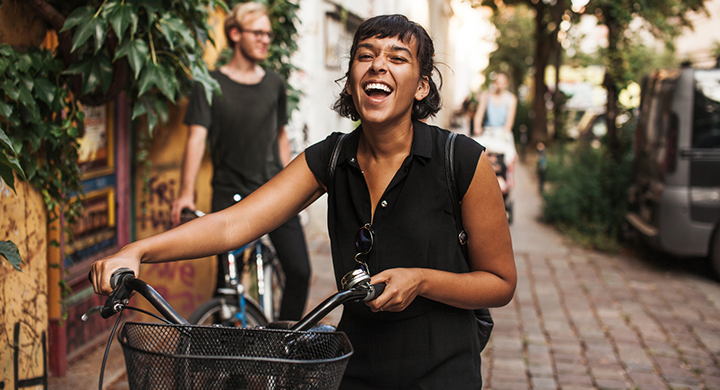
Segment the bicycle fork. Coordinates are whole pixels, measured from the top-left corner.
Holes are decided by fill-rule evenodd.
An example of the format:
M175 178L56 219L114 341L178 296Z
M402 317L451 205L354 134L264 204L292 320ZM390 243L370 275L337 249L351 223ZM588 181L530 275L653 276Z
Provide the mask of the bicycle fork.
M238 280L236 264L236 257L234 252L227 253L227 277L226 281L230 287L223 288L219 288L218 292L227 296L227 297L234 296L238 297L238 302L239 312L233 314L233 312L224 299L222 299L222 305L220 311L220 318L224 324L232 320L237 320L241 321L242 327L247 327L246 302L244 294L244 287Z

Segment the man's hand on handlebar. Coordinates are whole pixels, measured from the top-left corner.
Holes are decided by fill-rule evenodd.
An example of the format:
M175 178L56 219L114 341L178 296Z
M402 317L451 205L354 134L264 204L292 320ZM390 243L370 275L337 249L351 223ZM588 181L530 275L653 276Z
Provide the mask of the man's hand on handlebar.
M171 220L173 226L178 226L181 222L181 214L183 209L196 210L194 199L191 197L180 197L173 201L171 211Z
M89 277L93 285L96 294L109 295L113 290L110 284L110 278L113 272L118 269L124 267L128 268L134 271L136 277L139 277L140 262L140 258L122 249L120 252L102 259L93 263Z

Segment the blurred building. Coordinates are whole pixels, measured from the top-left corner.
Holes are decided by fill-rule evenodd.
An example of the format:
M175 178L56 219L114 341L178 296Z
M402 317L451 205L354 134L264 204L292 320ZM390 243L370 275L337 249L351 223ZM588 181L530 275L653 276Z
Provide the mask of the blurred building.
M694 13L688 15L689 20L693 23L694 29L686 29L682 35L675 42L678 57L682 60L688 60L696 67L711 67L715 66L717 62L718 52L720 48L720 29L717 28L720 21L720 0L706 0L705 5L709 14L701 13Z

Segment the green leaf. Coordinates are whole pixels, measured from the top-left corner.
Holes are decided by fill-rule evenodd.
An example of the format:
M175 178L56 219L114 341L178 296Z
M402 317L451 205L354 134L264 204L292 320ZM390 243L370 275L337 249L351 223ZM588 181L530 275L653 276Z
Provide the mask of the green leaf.
M94 7L90 6L86 6L77 8L70 14L66 20L64 25L60 32L66 31L78 25L83 25L87 24L89 20L93 17L96 11Z
M30 90L27 86L27 83L23 83L21 82L18 89L19 95L19 102L26 106L30 110L32 110L32 107L36 107L35 100Z
M107 92L108 89L112 80L112 66L109 57L103 53L95 57L92 62L89 71L84 80L82 92L84 94L88 93L99 85L102 87L103 92Z
M7 57L9 56L4 56L0 57L0 73L4 73L6 69L10 66L11 62L11 60Z
M3 57L8 57L12 56L15 52L10 45L4 43L0 45L0 55L5 56Z
M162 83L161 78L161 71L159 66L148 60L139 82L139 89L138 96L141 96L147 92L151 89L153 85L158 86Z
M51 106L53 101L55 97L56 90L56 86L49 81L47 77L38 77L34 80L35 84L35 95L49 106Z
M73 64L68 67L68 69L61 73L65 74L76 74L83 75L89 73L92 65L93 58L86 58L81 61Z
M17 80L12 80L8 78L1 83L0 87L11 100L17 101L19 97L19 91L17 87Z
M140 101L137 101L134 106L133 109L132 113L131 120L135 120L138 116L141 116L147 113L147 109L145 105Z
M157 85L162 93L175 105L175 93L178 87L177 80L175 73L173 68L164 63L159 65L159 82Z
M13 110L13 109L12 105L6 103L2 100L0 100L0 116L2 116L6 118L10 116L12 114Z
M120 43L128 26L132 25L136 27L138 22L138 8L126 3L122 3L115 1L105 4L105 9L107 17L114 30L118 37ZM135 31L134 28L131 32L131 38Z
M12 170L18 173L19 176L24 180L26 180L25 174L17 159L7 156L5 152L0 152L0 164L8 167Z
M190 31L183 22L183 20L175 16L165 14L158 22L162 27L161 31L169 45L171 50L174 50L174 44L178 35L187 43L191 45L194 43L194 38Z
M20 268L20 264L25 264L21 258L18 250L16 245L11 241L0 241L0 255L6 259L17 271L22 272Z
M0 144L1 144L6 148L10 150L13 154L13 156L17 156L17 153L14 148L12 142L4 131L4 130L0 129Z
M3 151L0 151L0 178L9 187L16 193L17 193L14 186L14 179L13 170L9 162L9 160Z
M72 40L73 44L71 50L73 52L88 40L91 36L95 36L95 51L96 53L102 46L104 42L107 29L106 22L102 19L98 17L93 17L84 24L80 25L80 26L75 33Z
M149 50L145 41L139 39L135 39L125 43L117 49L115 56L114 61L123 56L127 56L128 61L135 74L135 78L138 78L146 61L148 60Z

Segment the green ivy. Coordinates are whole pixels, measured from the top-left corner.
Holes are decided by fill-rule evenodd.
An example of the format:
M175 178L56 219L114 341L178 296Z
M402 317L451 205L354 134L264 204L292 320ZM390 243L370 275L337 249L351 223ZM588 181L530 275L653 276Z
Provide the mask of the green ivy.
M132 106L132 121L146 115L147 131L151 136L155 126L168 120L167 100L173 103L189 92L194 80L204 85L209 100L212 93L220 93L219 84L211 77L202 57L205 42L214 43L207 20L211 8L227 9L225 3L219 0L172 1L149 0L107 0L102 1L89 1L69 14L61 31L73 31L71 52L77 56L77 61L68 67L65 74L82 76L82 94L107 93L113 79L118 76L113 66L125 60L129 68L125 90Z
M204 85L208 95L220 92L219 85L210 76L202 57L203 45L212 39L208 22L210 8L227 9L222 0L165 1L159 0L92 0L88 1L50 3L36 10L59 31L60 47L55 51L33 48L20 52L5 44L0 46L0 178L15 191L15 173L40 191L46 204L50 222L58 218L57 210L64 210L66 233L72 236L70 228L80 214L83 195L77 148L84 117L79 102L90 105L103 104L114 99L123 89L132 107L132 117L141 133L151 137L153 129L160 123L168 120L167 100L173 103L189 92L193 82L198 81ZM5 241L0 249L0 255L19 266L13 242ZM58 14L65 18L61 25L57 25ZM121 85L120 89L113 91L111 85ZM69 43L63 38L69 34Z
M24 264L21 258L18 251L17 247L13 242L9 241L0 241L0 256L4 257L12 265L14 269L21 272L20 264Z
M31 183L40 191L46 203L51 221L58 217L56 211L61 203L67 204L65 215L67 222L74 222L81 211L79 203L70 200L82 192L80 172L77 163L77 140L80 134L77 124L83 120L83 113L79 110L76 100L69 96L67 88L68 77L62 74L64 67L62 62L54 58L53 51L31 48L25 54L16 51L4 43L0 48L0 80L0 137L4 152L0 154L2 180L14 189L12 171Z

